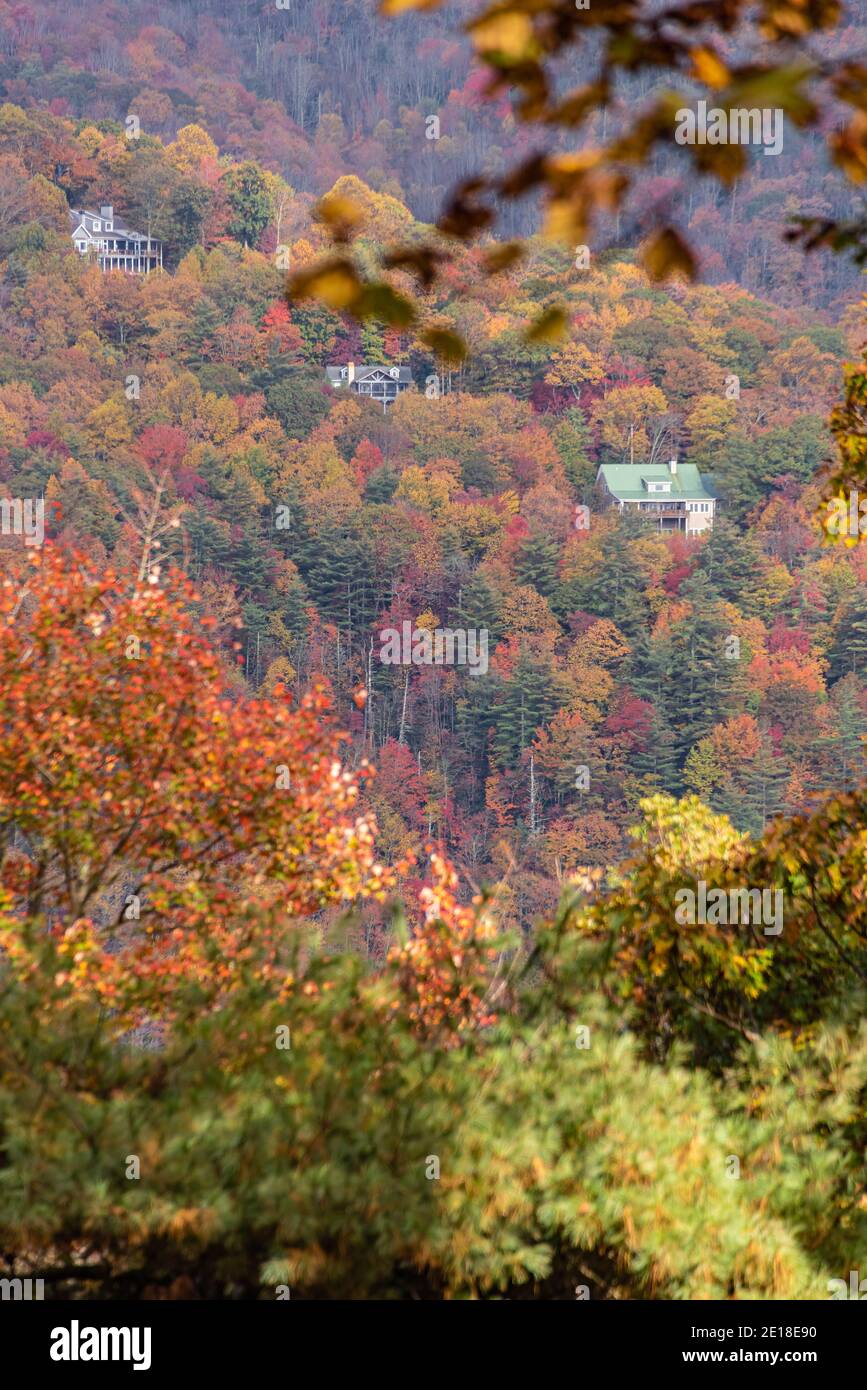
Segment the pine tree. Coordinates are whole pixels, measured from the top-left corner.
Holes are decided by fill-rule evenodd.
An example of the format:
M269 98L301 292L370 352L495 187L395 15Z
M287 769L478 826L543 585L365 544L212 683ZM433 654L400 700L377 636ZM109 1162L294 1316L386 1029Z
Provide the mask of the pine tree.
M199 366L210 360L210 353L217 331L223 327L223 317L214 301L208 295L203 295L196 303L186 336L186 343L190 365Z
M270 568L269 549L259 533L250 527L233 528L229 563L226 568L242 594L262 596L267 588Z
M826 785L840 791L850 789L863 780L865 773L865 749L864 738L867 733L867 720L860 700L861 682L857 675L850 673L842 678L830 691L830 701L836 715L833 728L828 734L813 739L811 746L814 754L821 758L826 769Z
M515 562L515 575L521 584L530 585L545 597L551 598L557 585L557 576L559 560L559 546L551 538L538 532L533 532L522 544Z
M399 474L391 465L386 463L374 471L367 480L363 494L365 502L384 505L391 501L399 481Z
M658 792L679 793L683 790L677 747L678 740L671 724L668 708L663 700L654 701L654 716L644 749L632 753L629 765L629 772L638 782L641 795L651 795Z
M711 533L702 548L695 575L705 574L711 589L711 594L735 605L747 616L758 614L761 605L755 594L755 579L765 566L765 556L753 533L740 533L730 520L718 516Z
M740 434L732 434L720 447L714 459L714 476L726 501L726 507L730 517L741 523L748 513L761 499L763 492L761 481L758 452L756 446Z
M502 619L502 596L497 592L483 573L476 571L460 589L456 612L456 621L463 627L488 632L489 647L492 651L504 634L505 628Z
M558 586L551 601L555 613L564 622L572 612L583 611L612 620L631 641L638 640L646 631L651 618L646 599L646 581L634 553L635 538L648 534L648 522L635 516L624 516L606 541L602 564L587 574Z
M596 465L591 457L592 435L581 410L576 407L567 410L553 432L554 441L563 464L566 475L570 483L575 489L579 499L583 504L590 505L596 476Z
M493 746L498 761L505 765L515 765L524 750L530 746L538 728L553 717L563 700L563 692L559 690L555 674L523 655L519 660L511 678L505 686L496 710L496 719Z
M295 370L287 377L266 390L266 399L269 413L277 418L290 438L305 439L328 413L328 401L322 390L321 380L307 371Z
M374 565L372 551L366 539L349 530L331 529L312 536L299 547L293 558L298 565L312 600L323 618L338 625L354 639L363 637L375 617L376 607L373 579Z
M783 758L775 754L770 738L764 734L759 753L742 771L740 777L743 788L741 802L740 823L753 835L762 835L771 820L782 812L791 769Z
M729 713L737 671L737 661L727 658L728 625L715 608L710 584L704 575L698 575L681 585L680 595L692 605L691 614L675 628L673 644L673 664L668 676L672 697L677 699L677 719L679 748L684 760L693 745L712 730L713 726Z
M831 679L838 680L848 674L856 674L863 682L867 677L867 594L863 586L859 585L846 604L835 626L833 643L829 654Z

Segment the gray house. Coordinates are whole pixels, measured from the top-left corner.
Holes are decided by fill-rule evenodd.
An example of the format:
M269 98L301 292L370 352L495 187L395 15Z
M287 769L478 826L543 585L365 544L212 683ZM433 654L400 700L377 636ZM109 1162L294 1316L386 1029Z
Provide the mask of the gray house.
M115 217L113 206L105 205L97 212L84 209L70 209L72 243L81 256L93 256L102 271L118 270L136 274L146 274L163 266L162 241L133 230L123 224L122 219Z
M335 389L344 389L381 403L384 411L396 400L399 394L413 385L413 378L409 368L405 366L389 366L385 364L358 365L350 363L344 366L327 366L326 371L327 381Z

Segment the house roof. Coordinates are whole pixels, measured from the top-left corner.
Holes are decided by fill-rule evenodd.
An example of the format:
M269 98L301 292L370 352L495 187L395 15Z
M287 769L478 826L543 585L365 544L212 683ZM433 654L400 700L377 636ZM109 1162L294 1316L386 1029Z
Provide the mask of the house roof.
M376 363L372 364L355 364L355 382L373 377L375 379L379 373L386 380L396 380L401 384L411 385L413 380L410 368L406 366L395 366L385 363ZM347 381L347 377L343 376L344 366L329 366L325 369L330 382L338 384ZM397 372L396 378L393 372Z
M714 500L714 492L707 487L696 465L679 462L676 473L672 473L667 465L601 465L598 471L597 480L601 478L611 494L621 501L636 501L665 496L680 500ZM664 493L650 489L647 484L660 482L670 483L670 488Z
M111 221L112 225L110 234L114 237L123 237L129 240L147 243L148 239L147 235L133 230L124 224L122 219L114 215L110 219L106 219L101 212L85 209L76 209L70 208L69 213L71 225L74 233L81 227L90 237L94 230L90 224L99 220L102 229L95 235L102 236L104 232L104 225L107 220ZM158 243L158 238L151 236L151 247Z

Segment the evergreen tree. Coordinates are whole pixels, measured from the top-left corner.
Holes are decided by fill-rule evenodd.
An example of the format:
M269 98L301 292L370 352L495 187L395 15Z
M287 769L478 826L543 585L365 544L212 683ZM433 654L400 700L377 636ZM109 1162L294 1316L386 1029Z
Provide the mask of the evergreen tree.
M207 295L203 295L196 303L185 339L190 365L194 367L201 365L210 359L210 350L217 332L223 325L223 317L214 301Z
M842 678L830 691L830 701L836 716L834 729L829 733L812 741L812 752L822 758L826 771L826 787L842 791L852 789L865 778L865 749L864 738L867 733L867 719L861 701L861 682L856 674L850 673Z
M493 724L493 714L505 683L491 673L465 680L455 704L455 728L458 742L473 772L476 788L483 788L489 769L489 737Z
M563 622L572 612L583 611L611 619L630 641L637 641L646 630L650 620L650 614L646 599L646 581L634 553L634 539L649 533L648 522L636 516L624 516L606 541L602 564L586 574L558 586L551 600L552 608Z
M732 433L720 446L714 457L713 476L725 503L726 514L741 523L745 520L746 514L755 507L763 495L759 467L757 446L740 434Z
M829 654L831 679L838 680L848 674L856 674L863 682L867 677L867 591L864 586L859 584L845 605L834 629L834 638Z
M569 482L575 489L580 501L586 505L591 505L596 473L596 464L591 456L592 436L582 411L577 406L565 411L562 419L553 431L554 440Z
M739 820L745 830L754 836L763 834L771 820L782 812L786 788L791 770L783 759L775 753L770 738L764 733L758 755L743 770L740 778L743 788Z
M811 480L828 452L830 437L824 420L818 415L798 415L789 425L775 427L760 435L756 441L760 459L759 474L763 479L788 474L804 485Z
M558 544L546 535L533 531L524 541L518 553L515 564L515 576L521 584L533 586L544 597L551 598L557 585L557 578L560 552Z
M323 619L334 623L348 633L351 640L363 640L375 616L377 608L373 580L373 553L367 540L345 529L330 529L303 541L294 555L312 600Z
M363 322L361 329L361 343L363 360L365 364L386 363L388 357L385 351L383 327L380 323L372 319L368 319Z
M753 534L739 532L731 520L724 515L716 517L713 529L702 548L695 574L705 574L711 587L711 594L735 605L748 617L759 614L761 604L755 593L755 578L765 565L764 552Z
M310 601L306 588L300 577L296 576L291 581L285 593L280 596L279 615L281 621L296 643L302 641L306 635L309 624L308 609Z
M190 539L192 559L192 570L194 577L198 577L204 569L212 568L221 569L227 568L231 560L232 544L228 526L216 518L196 509L191 509L185 517L185 524Z
M653 700L654 715L645 746L631 755L629 762L629 773L637 780L641 795L651 795L658 792L678 793L683 789L677 749L678 741L670 719L670 710L663 699Z
M463 627L487 631L489 635L489 646L491 651L503 637L505 630L502 620L502 597L493 587L484 574L477 571L460 588L456 612L455 621Z
M522 752L530 746L539 727L549 722L564 699L564 692L558 688L560 683L551 671L523 654L517 663L511 679L505 684L496 709L496 720L493 742L495 755L501 764L510 766L517 763Z
M692 612L675 629L672 646L673 662L668 674L669 697L676 703L679 753L684 761L690 748L731 712L732 693L737 671L737 661L726 656L729 630L712 598L712 590L707 578L700 574L685 582L679 592L692 606Z
M383 464L372 473L367 480L364 492L364 500L369 503L380 504L386 504L391 501L399 481L399 473L389 464Z

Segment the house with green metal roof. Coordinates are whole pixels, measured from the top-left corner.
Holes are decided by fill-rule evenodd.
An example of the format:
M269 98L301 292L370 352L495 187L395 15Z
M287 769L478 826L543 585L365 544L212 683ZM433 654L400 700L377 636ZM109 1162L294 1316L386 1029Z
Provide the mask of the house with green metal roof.
M694 464L680 464L673 458L668 464L658 465L625 464L601 465L597 474L597 486L603 506L617 507L619 511L634 510L656 523L660 531L680 531L691 536L712 529L716 499L712 488Z

